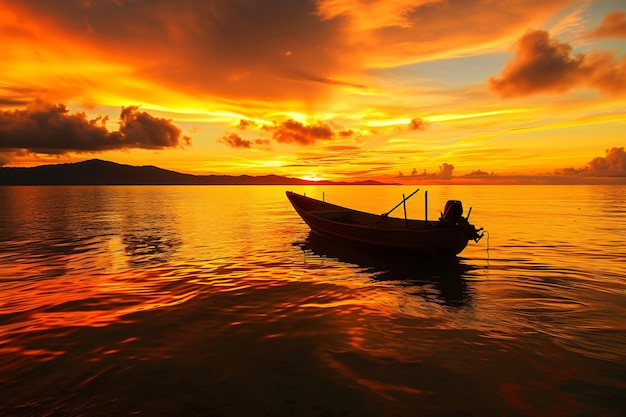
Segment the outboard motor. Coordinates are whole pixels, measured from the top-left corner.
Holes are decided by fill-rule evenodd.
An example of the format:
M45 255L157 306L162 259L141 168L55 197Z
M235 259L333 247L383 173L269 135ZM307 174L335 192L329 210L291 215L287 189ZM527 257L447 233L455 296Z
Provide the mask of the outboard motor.
M465 232L469 239L471 239L477 242L482 238L484 233L480 233L483 229L481 228L477 230L474 226L469 223L467 218L463 218L463 209L461 201L457 200L450 200L446 202L445 209L440 218L440 221L449 221L460 227Z
M462 202L458 200L448 200L445 206L444 211L440 219L440 220L445 221L452 221L457 222L459 218L461 218L463 214Z

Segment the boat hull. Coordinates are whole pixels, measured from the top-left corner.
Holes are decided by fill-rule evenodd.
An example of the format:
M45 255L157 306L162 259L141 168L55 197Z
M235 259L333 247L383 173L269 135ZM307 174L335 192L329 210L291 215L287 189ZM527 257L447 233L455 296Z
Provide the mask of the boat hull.
M371 214L349 209L324 202L291 192L287 192L287 196L296 211L313 232L324 237L360 245L388 250L408 252L427 257L437 257L454 256L460 253L467 245L470 238L464 230L453 222L409 220Z

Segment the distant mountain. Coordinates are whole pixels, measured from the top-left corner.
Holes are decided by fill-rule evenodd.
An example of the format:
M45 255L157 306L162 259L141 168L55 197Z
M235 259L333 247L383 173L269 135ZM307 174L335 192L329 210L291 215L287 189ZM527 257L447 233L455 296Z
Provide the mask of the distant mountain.
M28 168L6 167L0 168L0 185L385 185L384 183L373 181L345 182L319 181L310 181L274 175L259 176L197 175L185 174L163 169L153 166L133 166L95 159L81 162L38 166Z

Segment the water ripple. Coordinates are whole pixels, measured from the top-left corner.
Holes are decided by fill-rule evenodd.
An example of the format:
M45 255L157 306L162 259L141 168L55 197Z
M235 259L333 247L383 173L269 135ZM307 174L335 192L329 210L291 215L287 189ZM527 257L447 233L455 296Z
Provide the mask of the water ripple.
M595 221L599 216L613 216L611 224L623 224L625 211L601 202L623 202L613 189L576 190L580 201L571 208L572 188L533 189L476 187L436 188L443 196L473 201L473 219L491 230L488 252L485 240L469 246L458 260L442 262L418 260L381 253L369 253L317 240L289 207L282 190L270 187L116 187L0 188L3 219L0 224L0 366L0 415L74 415L181 415L242 415L380 415L413 415L418 408L426 415L538 415L559 414L616 415L626 389L625 271L622 256L625 238L621 231ZM376 203L397 188L339 188L332 191L372 212L384 212Z

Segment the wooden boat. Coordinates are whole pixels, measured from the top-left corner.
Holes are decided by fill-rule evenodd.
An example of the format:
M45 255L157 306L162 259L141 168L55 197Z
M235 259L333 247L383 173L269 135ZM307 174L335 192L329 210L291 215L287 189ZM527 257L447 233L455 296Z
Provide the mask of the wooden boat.
M292 192L287 190L286 195L296 211L313 232L324 237L374 248L408 252L427 257L436 257L455 256L465 248L470 240L479 241L482 236L482 228L477 230L463 215L462 203L457 200L449 200L440 219L434 221L389 217L389 213L406 201L407 197L389 212L381 215L372 214L339 206Z

